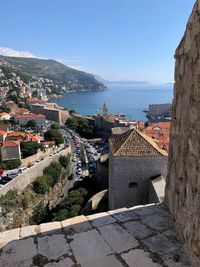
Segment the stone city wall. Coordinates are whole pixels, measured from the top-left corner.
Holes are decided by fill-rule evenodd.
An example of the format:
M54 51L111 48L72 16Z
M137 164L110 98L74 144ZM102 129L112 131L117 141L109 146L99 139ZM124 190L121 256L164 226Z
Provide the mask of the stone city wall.
M200 0L196 3L189 20L185 34L181 42L176 51L175 57L176 59L174 92L173 111L173 122L171 131L168 173L166 189L166 203L174 217L176 222L177 229L183 238L190 253L193 266L200 266L200 118L200 32Z
M29 169L25 171L20 175L15 178L3 186L0 190L0 195L4 195L5 194L10 190L16 189L17 190L20 192L21 192L37 178L37 177L42 175L43 174L43 170L47 167L54 161L58 161L60 155L66 155L69 153L71 153L71 149L69 148L67 148L59 153L50 157L47 157L42 161L33 166Z

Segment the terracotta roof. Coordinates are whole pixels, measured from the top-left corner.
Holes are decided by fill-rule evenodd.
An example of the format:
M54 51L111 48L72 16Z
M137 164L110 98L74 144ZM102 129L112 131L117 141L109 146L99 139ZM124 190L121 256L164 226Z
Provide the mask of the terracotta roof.
M29 141L35 142L39 142L40 140L40 136L36 135L33 135L29 133L24 134L28 137L28 139L23 141L26 142L31 142Z
M31 103L34 103L39 102L39 99L35 98L28 98L27 101Z
M8 125L0 125L0 131L4 131L7 132L7 131L9 127Z
M45 145L52 145L50 144L54 145L55 143L55 141L43 141L42 144Z
M0 112L0 116L10 115L8 114L10 113L3 112L1 114Z
M4 136L7 132L5 131L1 131L0 129L0 136Z
M14 131L13 132L9 132L7 136L10 137L22 137L26 134L25 133Z
M38 114L30 113L28 114L19 114L15 115L16 120L17 119L24 118L31 118L29 119L34 118L45 118L46 116L42 114Z
M123 157L137 157L146 156L150 157L155 156L161 157L159 156L167 156L167 154L164 150L160 149L152 139L137 130L133 129L110 139L110 149L113 156Z
M19 141L7 140L3 142L3 147L17 147L21 144L20 143Z

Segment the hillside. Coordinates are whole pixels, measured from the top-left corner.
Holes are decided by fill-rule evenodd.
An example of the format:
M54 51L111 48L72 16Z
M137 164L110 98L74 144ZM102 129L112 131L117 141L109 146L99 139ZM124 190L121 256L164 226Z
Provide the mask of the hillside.
M65 91L96 91L105 90L106 88L103 84L96 80L95 77L90 74L68 67L54 60L49 60L33 58L8 57L4 56L0 56L0 68L4 78L4 85L6 85L8 80L15 76L19 77L21 81L30 86L37 88L45 89L48 94L54 93L55 94L59 94ZM0 82L2 82L2 76Z

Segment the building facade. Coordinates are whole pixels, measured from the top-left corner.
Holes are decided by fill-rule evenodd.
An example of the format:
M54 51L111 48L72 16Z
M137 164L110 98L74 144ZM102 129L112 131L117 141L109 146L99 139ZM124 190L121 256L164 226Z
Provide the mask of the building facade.
M161 175L166 178L167 170L167 153L159 148L152 140L137 130L133 129L110 139L109 171L109 209L114 209L149 203L148 202L149 196L149 188L151 180Z

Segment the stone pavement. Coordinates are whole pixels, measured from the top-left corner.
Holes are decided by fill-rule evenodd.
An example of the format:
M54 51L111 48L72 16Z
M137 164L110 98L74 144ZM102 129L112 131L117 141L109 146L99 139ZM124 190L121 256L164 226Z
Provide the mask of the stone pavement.
M29 226L4 232L0 234L0 267L14 267L18 266L23 267L33 266L58 267L139 267L182 267L191 266L183 244L179 241L175 230L173 226L173 219L163 204L153 204L155 205L139 206L128 209L125 208L121 209L88 216L80 216L60 222L56 222L44 224L37 226Z

